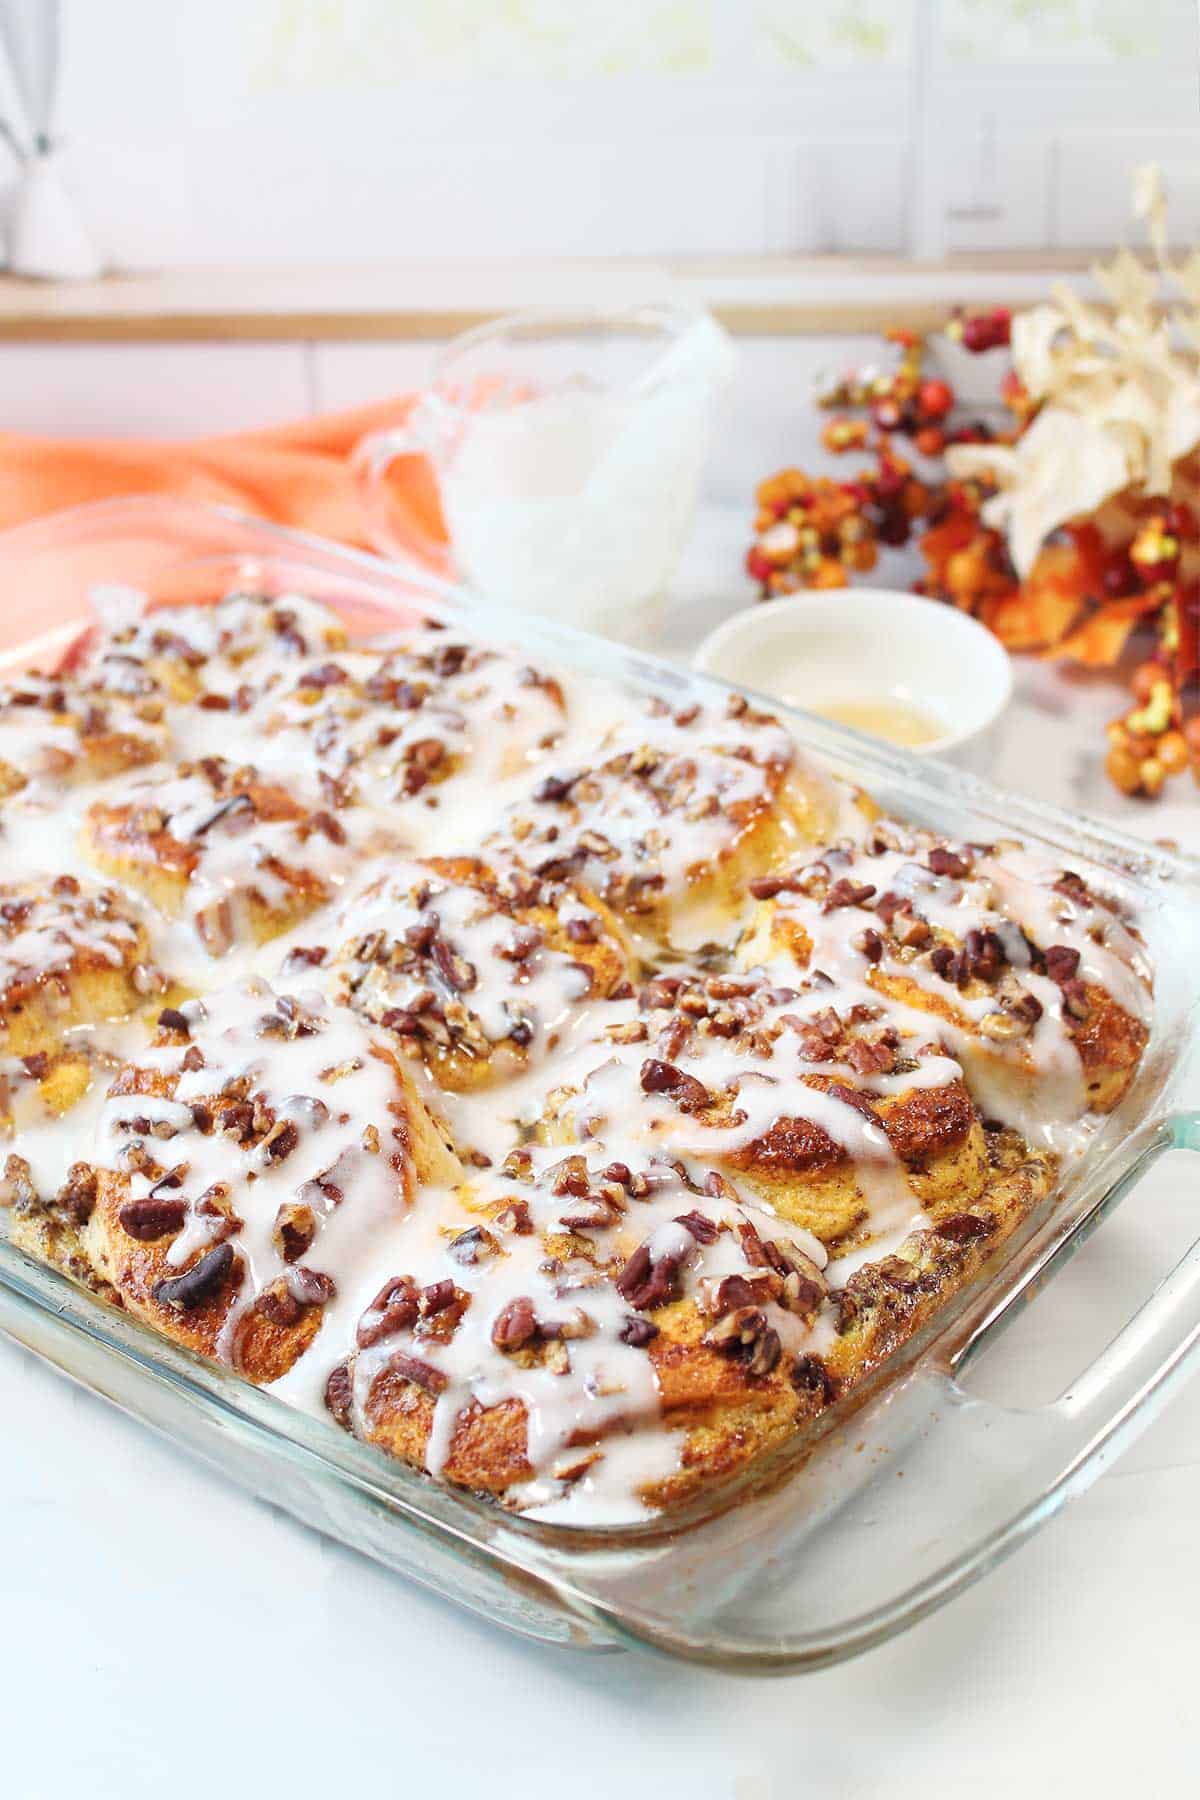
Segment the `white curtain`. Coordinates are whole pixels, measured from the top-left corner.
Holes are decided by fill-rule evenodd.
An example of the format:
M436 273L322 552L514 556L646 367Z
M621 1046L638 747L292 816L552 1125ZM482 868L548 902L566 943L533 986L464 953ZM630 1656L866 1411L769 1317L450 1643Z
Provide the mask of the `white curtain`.
M100 274L104 262L89 234L64 181L61 155L53 137L53 117L58 84L61 19L60 0L0 0L0 133L18 167L8 206L7 265L12 273L41 278L84 279Z

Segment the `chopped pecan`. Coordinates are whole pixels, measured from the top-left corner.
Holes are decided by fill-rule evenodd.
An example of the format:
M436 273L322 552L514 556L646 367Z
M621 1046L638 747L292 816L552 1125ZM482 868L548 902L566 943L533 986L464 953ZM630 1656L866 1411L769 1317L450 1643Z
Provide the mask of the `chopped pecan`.
M1045 953L1046 972L1050 979L1061 986L1074 979L1077 975L1081 958L1079 950L1063 945L1055 945L1048 948Z
M261 1146L262 1154L268 1161L277 1162L285 1160L298 1146L300 1137L299 1130L293 1120L280 1120L271 1127Z
M408 1381L435 1397L444 1390L448 1383L448 1375L426 1361L405 1352L394 1352L387 1364L387 1372Z
M930 963L935 973L948 983L960 987L965 986L971 975L969 962L964 952L956 952L949 944L938 944L930 953Z
M324 1402L333 1419L342 1429L349 1430L351 1426L353 1401L353 1383L350 1365L347 1359L334 1366L326 1382L324 1393Z
M469 1266L497 1253L500 1247L493 1235L482 1226L476 1225L463 1230L448 1244L448 1253L455 1262L463 1266Z
M817 1395L823 1403L830 1404L837 1398L837 1388L835 1380L822 1359L815 1354L804 1353L795 1357L790 1376L793 1387L799 1392L807 1392Z
M681 1112L694 1112L708 1105L711 1100L710 1092L699 1080L673 1065L653 1057L642 1064L640 1076L641 1088L648 1093L666 1093Z
M125 1233L139 1242L148 1242L164 1236L177 1234L184 1224L187 1212L187 1203L183 1198L158 1198L148 1195L127 1202L118 1212L118 1222Z
M859 1111L863 1116L873 1121L875 1117L874 1108L869 1094L840 1082L833 1081L829 1083L828 1091L831 1097L835 1098Z
M255 805L252 797L248 793L238 792L225 799L199 824L193 829L190 835L194 838L205 836L214 826L233 815L241 815L248 824L255 813Z
M75 1162L69 1168L66 1177L55 1198L56 1207L74 1224L83 1225L90 1218L96 1203L98 1188L98 1179L96 1170L85 1162Z
M720 1234L720 1228L718 1224L696 1209L685 1214L677 1216L674 1222L683 1225L700 1244L709 1245L715 1242Z
M773 1288L776 1301L787 1310L800 1315L815 1313L825 1299L828 1289L824 1276L812 1260L793 1245L770 1239L762 1247L771 1272L776 1278Z
M548 1171L554 1196L568 1195L578 1198L586 1196L590 1190L590 1179L585 1158L577 1153L565 1158Z
M284 1262L294 1263L310 1248L316 1234L316 1220L311 1208L300 1201L286 1201L278 1208L273 1227L273 1241Z
M375 1297L358 1325L356 1339L359 1348L367 1348L384 1338L415 1324L419 1315L419 1294L415 1283L410 1276L399 1276L388 1281Z
M255 1300L253 1310L279 1329L287 1329L296 1324L302 1315L303 1308L299 1300L290 1290L284 1277L280 1276L263 1288Z
M883 1042L855 1039L850 1045L846 1053L845 1060L861 1076L892 1072L896 1059L895 1049Z
M454 1303L457 1297L457 1291L453 1280L446 1278L421 1289L419 1305L421 1316L428 1317L441 1312Z
M996 1228L993 1217L964 1212L951 1215L937 1222L934 1227L935 1234L956 1243L967 1243L989 1235Z
M890 890L880 896L876 904L875 911L886 927L891 928L898 913L911 913L912 905L911 900Z
M345 669L333 662L327 662L304 672L299 679L297 685L304 688L323 689L345 683L350 679Z
M636 1314L626 1316L619 1333L620 1341L633 1347L645 1347L659 1335L659 1327Z
M715 1281L711 1280L701 1283L701 1290L704 1308L710 1315L719 1317L731 1312L758 1304L762 1296L758 1287L766 1281L763 1276L753 1280L739 1274L732 1274Z
M637 1310L646 1311L665 1304L677 1297L679 1272L684 1259L684 1254L668 1252L653 1260L648 1242L643 1243L631 1255L617 1277L615 1284L619 1293Z
M448 987L457 993L468 992L477 985L478 975L474 965L453 950L452 946L442 937L436 935L430 946L431 959Z
M233 1271L234 1253L230 1244L223 1242L200 1257L198 1261L182 1274L160 1280L152 1287L152 1297L159 1303L184 1311L191 1310L203 1304L216 1293Z
M493 1223L498 1229L517 1235L530 1235L534 1229L529 1210L528 1202L523 1199L515 1199L493 1216Z
M523 1296L510 1301L497 1316L493 1323L491 1334L493 1344L503 1351L517 1351L533 1341L539 1332L532 1300Z
M288 1270L284 1278L291 1293L302 1305L325 1305L336 1297L336 1283L331 1275L304 1265L295 1265Z
M847 907L866 907L875 895L877 890L873 884L863 883L856 883L845 877L840 877L829 889L822 904L821 910L825 913Z
M532 797L537 803L565 803L570 797L572 788L580 778L579 772L573 775L551 775L544 778L534 790Z
M779 1362L782 1346L778 1333L768 1325L764 1312L756 1306L746 1306L726 1314L704 1334L703 1343L721 1354L739 1360L751 1376L767 1376Z
M948 847L937 846L930 850L927 861L930 870L934 875L959 879L963 879L971 873L973 862L969 854L961 854L951 851Z
M1078 1022L1086 1020L1090 1013L1090 1005L1085 984L1079 979L1069 979L1059 984L1063 998L1062 1003L1064 1013L1070 1018Z

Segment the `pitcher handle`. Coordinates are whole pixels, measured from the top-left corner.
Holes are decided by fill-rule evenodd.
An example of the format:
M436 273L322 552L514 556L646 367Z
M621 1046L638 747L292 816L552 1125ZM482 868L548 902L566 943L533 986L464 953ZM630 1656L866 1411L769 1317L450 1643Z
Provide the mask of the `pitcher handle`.
M457 572L445 537L422 527L419 504L401 504L389 476L393 464L404 459L418 459L427 464L431 496L440 507L440 491L435 466L418 423L420 403L405 425L370 434L359 441L351 453L350 468L366 514L369 539L373 548L384 556L403 559L413 558L443 579L457 580Z

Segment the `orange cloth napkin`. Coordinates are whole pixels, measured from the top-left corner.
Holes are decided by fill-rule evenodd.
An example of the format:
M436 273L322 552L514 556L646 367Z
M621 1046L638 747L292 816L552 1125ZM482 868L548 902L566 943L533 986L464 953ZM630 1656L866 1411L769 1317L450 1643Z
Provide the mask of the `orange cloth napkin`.
M154 493L223 504L275 522L299 527L358 546L369 546L366 519L349 467L349 455L362 435L401 424L411 403L402 398L257 432L185 441L73 440L0 433L0 529L80 503L124 495ZM432 477L422 462L406 458L393 466L390 480L396 506L409 512L419 535L444 535Z

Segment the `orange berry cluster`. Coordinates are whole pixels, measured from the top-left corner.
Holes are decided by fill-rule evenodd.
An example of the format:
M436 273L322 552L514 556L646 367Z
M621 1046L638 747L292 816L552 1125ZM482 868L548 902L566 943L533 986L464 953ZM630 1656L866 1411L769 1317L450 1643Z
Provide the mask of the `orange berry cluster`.
M1154 623L1158 640L1154 653L1133 669L1130 684L1134 704L1108 726L1109 749L1104 767L1122 793L1157 797L1169 777L1191 767L1200 780L1200 581L1180 579L1180 566L1187 552L1200 544L1200 526L1191 507L1180 502L1148 514L1127 552L1129 570L1155 608Z
M984 442L991 434L983 423L949 425L957 398L947 381L924 373L925 339L910 330L894 328L884 338L898 353L893 368L854 370L818 391L818 406L832 414L822 430L822 444L833 454L868 450L876 462L845 481L810 476L793 467L771 477L758 488L754 540L746 556L746 569L759 583L765 599L809 588L846 586L852 574L873 570L881 546L898 547L909 542L915 524L942 508L943 484L923 479L894 447L895 438L909 438L915 452L927 460L939 457L949 442ZM980 316L988 329L980 334L973 319L955 321L969 349L1007 340L1009 314L997 312ZM967 489L954 503L961 509Z
M747 570L760 584L764 599L808 589L846 586L852 573L866 573L875 567L880 543L901 544L908 541L914 520L922 516L929 490L913 478L909 464L898 457L880 455L877 469L864 471L854 482L837 482L827 477L810 477L797 469L785 469L761 484L757 492L756 536L746 559Z

